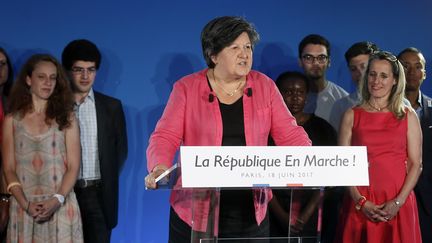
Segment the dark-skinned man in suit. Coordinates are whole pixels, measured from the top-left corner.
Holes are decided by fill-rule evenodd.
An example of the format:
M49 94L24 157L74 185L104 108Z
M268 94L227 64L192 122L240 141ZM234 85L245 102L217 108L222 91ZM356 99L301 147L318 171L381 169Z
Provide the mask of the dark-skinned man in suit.
M430 148L432 141L432 99L419 90L423 82L426 78L426 68L425 70L426 61L421 51L413 47L409 47L400 52L398 59L404 67L406 82L405 96L410 101L411 105L416 112L421 125L423 136L423 153L422 157L423 169L422 173L419 178L416 186L414 190L416 195L417 200L422 238L422 242L432 242L432 173L431 169L432 163L432 151Z

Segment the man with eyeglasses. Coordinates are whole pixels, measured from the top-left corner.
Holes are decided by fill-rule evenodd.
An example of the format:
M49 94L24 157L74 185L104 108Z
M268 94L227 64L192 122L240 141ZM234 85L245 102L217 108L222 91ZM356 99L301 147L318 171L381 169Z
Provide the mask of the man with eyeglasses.
M321 36L316 34L312 34L303 38L299 45L298 51L299 55L299 64L310 83L310 93L309 91L304 111L307 113L313 113L329 122L330 122L330 112L335 101L349 94L341 87L326 79L326 71L330 64L330 44L328 40Z
M124 114L121 101L93 90L93 86L101 60L101 55L95 44L85 39L71 41L62 52L62 63L69 75L75 99L75 112L79 122L81 145L81 164L80 173L74 189L79 203L83 225L84 241L89 243L110 242L111 230L117 225L118 211L118 198L119 176L121 168L127 156L127 139Z
M426 77L426 61L421 51L414 47L410 47L401 51L398 56L399 60L404 67L406 82L405 95L414 110L415 110L420 121L423 135L423 151L422 155L423 169L414 190L416 195L417 200L422 238L422 242L432 242L432 173L431 169L432 157L432 151L429 149L432 142L432 99L419 90Z
M374 52L379 50L378 49L377 45L371 42L367 41L364 41L353 44L345 53L345 57L352 79L356 86L356 90L347 96L340 99L335 102L332 109L330 116L330 123L338 132L341 120L341 119L346 110L360 103L361 96L359 93L358 85L363 77L367 67L370 55Z
M299 60L299 64L303 71L309 82L309 90L304 110L305 113L312 113L322 118L330 123L330 113L334 103L338 100L348 95L344 89L332 82L326 79L326 73L327 69L330 65L330 44L328 40L321 36L316 34L312 34L303 38L298 47ZM321 241L325 243L333 242L337 224L338 210L341 199L342 192L341 188L334 187L332 188L325 188L325 194L323 204L322 226Z

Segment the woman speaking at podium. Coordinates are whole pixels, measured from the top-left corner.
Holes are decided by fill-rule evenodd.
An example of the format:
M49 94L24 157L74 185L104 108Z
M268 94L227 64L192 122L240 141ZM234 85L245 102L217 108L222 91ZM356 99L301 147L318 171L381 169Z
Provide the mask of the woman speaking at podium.
M266 146L270 134L277 145L307 146L311 143L303 129L297 125L295 120L286 107L274 82L264 74L251 70L253 49L259 38L254 26L241 17L219 17L210 21L204 28L201 34L202 51L208 68L186 76L176 82L163 114L150 138L147 154L147 166L150 173L145 180L146 187L152 189L156 188L155 178L171 167L176 153L180 145L191 146ZM192 190L180 189L182 180L178 179L170 198L171 205L169 231L169 242L191 242L191 230L195 233L206 232L211 227L208 223L211 195L220 197L219 215L215 215L219 223L214 231L220 238L235 237L252 238L269 236L268 225L267 205L272 196L271 189L233 190L223 190L218 194L204 193L201 198L192 200Z

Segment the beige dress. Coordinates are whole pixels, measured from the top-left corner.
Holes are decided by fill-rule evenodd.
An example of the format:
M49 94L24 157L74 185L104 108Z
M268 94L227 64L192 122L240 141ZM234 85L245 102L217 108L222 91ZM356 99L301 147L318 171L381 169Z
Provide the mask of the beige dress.
M13 126L14 130L15 156L16 173L21 184L27 199L31 201L40 201L52 197L53 194L57 192L61 184L67 165L66 157L65 136L64 132L59 130L57 125L52 125L48 131L41 135L33 136L26 131L21 121L14 118ZM65 199L65 204L62 205L49 221L42 223L38 223L22 209L14 198L11 198L10 211L10 220L8 225L7 238L7 242L32 243L83 242L82 226L79 208L75 194L72 190Z

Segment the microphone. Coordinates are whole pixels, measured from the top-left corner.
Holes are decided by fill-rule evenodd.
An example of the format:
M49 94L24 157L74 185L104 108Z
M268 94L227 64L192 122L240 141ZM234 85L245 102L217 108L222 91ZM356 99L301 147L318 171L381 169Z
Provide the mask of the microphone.
M252 96L252 88L248 88L247 91L247 96L250 97Z
M214 95L211 93L210 92L208 100L210 104L211 103L214 101Z

